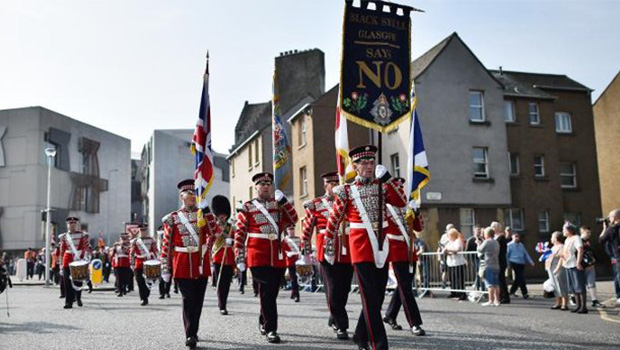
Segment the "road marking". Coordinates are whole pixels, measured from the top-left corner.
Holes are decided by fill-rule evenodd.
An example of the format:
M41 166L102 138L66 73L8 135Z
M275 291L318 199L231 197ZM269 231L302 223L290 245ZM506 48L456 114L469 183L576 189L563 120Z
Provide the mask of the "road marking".
M613 319L606 311L605 309L601 308L600 310L599 308L600 314L600 316L602 320L615 323L620 323L620 320ZM605 304L607 304L611 302L616 302L616 299L613 298L606 301Z

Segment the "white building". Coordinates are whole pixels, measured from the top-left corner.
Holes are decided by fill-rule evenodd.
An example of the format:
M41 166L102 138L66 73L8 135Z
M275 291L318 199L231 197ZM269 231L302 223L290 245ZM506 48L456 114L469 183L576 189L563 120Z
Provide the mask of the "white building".
M190 129L177 129L175 130L155 130L148 143L143 147L142 156L142 190L144 217L149 226L152 235L160 225L163 216L179 208L180 202L177 186L178 181L194 178L195 160L190 150L192 136L194 131ZM224 155L214 152L214 172L215 178L207 197L208 203L216 195L229 196L229 165Z
M44 246L45 225L41 212L46 208L47 184L47 160L44 150L50 146L56 149L51 176L51 214L52 232L55 236L66 229L65 218L70 215L81 217L83 229L95 237L101 232L106 242L109 234L114 237L124 230L123 222L130 220L130 140L41 107L0 110L0 250L24 250L29 247L40 248Z

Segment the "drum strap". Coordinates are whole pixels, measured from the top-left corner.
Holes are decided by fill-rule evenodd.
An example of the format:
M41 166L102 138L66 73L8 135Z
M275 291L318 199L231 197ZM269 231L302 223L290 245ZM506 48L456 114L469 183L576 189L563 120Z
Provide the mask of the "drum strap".
M72 236L70 232L66 232L68 233L65 233L65 238L70 247L71 250L73 255L74 255L74 260L79 260L79 255L77 250L74 244Z
M198 246L200 246L200 241L198 235L195 230L193 226L189 221L187 217L180 211L177 212L177 213L182 223L187 229L190 233L192 237L195 241ZM200 259L199 272L202 276L203 270L203 266L204 252L199 253L201 254Z
M137 242L142 252L142 256L147 256L144 258L148 259L150 257L150 253L146 246L144 242L140 237L139 239L138 237Z

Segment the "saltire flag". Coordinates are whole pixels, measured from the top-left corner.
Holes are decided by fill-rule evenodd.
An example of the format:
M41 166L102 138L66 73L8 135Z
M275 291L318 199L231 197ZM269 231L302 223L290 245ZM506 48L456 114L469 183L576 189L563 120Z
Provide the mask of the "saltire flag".
M420 207L421 200L420 195L421 189L429 183L430 179L430 173L422 136L417 110L417 98L412 90L412 107L409 144L408 149L408 179L409 207L406 215L409 216Z
M336 110L335 133L335 140L336 158L338 174L341 185L342 184L355 177L355 171L353 170L352 163L348 154L349 152L347 121L347 120L341 111L339 101Z
M281 120L279 86L279 82L276 74L274 70L273 83L272 118L273 159L274 177L274 182L275 189L284 190L291 176L291 150L286 131Z
M214 180L213 161L211 138L211 127L210 102L208 90L209 74L208 54L205 72L199 114L195 131L192 140L191 151L195 158L194 188L197 198L198 208L202 209L206 208L208 204L206 196Z

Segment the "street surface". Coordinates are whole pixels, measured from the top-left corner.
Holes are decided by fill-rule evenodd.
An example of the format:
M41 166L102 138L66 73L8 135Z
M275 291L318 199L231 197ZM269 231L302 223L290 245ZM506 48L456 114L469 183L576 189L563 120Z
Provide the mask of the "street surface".
M83 295L84 307L64 311L58 288L46 288L42 286L22 285L9 290L10 318L6 314L6 294L0 295L0 350L39 349L185 349L180 294L171 293L172 299L159 300L156 289L147 307L141 307L137 291L119 299L112 291L98 291ZM414 337L407 329L400 331L387 330L391 349L530 349L534 350L601 349L620 349L620 319L617 307L607 307L604 313L591 310L589 314L581 315L549 310L552 301L541 297L539 292L531 291L534 297L527 300L515 298L512 304L499 307L485 307L468 302L457 302L443 298L425 298L419 301L427 337ZM327 310L323 293L302 293L300 304L288 299L289 291L281 291L279 299L279 332L283 341L280 345L269 345L257 331L258 299L253 297L250 286L244 295L239 295L233 283L229 303L230 316L220 316L217 308L215 291L209 286L201 321L199 349L357 349L351 341L338 341L327 326ZM352 328L361 309L360 295L352 293L348 307ZM406 322L401 312L398 322L404 326Z

